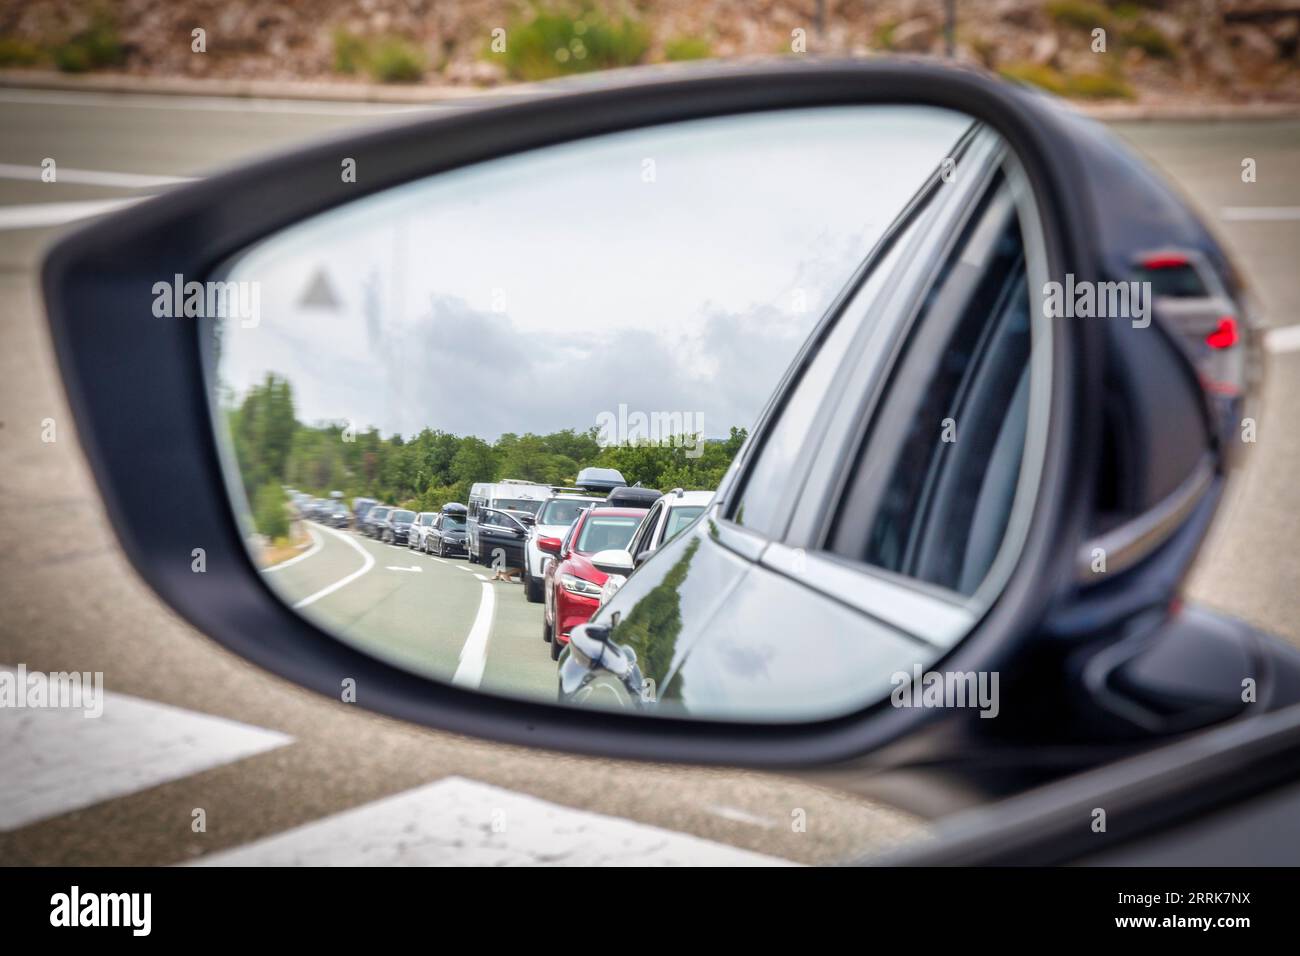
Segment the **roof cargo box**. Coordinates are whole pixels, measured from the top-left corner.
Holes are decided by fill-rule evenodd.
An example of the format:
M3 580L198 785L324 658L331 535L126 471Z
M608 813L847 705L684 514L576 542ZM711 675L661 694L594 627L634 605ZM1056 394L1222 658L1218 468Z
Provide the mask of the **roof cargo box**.
M650 509L661 496L661 491L647 488L623 486L616 488L609 493L604 504L608 507L643 508Z
M618 470L610 468L587 467L581 470L578 474L575 483L576 487L589 491L603 493L627 484L626 480Z

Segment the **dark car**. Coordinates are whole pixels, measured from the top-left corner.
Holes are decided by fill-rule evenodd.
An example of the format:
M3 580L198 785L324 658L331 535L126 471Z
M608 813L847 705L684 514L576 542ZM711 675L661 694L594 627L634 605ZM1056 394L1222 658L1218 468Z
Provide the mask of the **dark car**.
M467 553L466 528L466 505L452 503L443 506L424 536L424 551L439 556L447 556Z
M479 546L481 562L495 568L523 568L525 559L525 547L529 528L535 516L525 512L499 509L481 508L478 526Z
M1233 427L1241 420L1249 376L1257 371L1249 364L1249 339L1257 332L1247 324L1247 316L1241 315L1206 255L1193 250L1164 249L1140 253L1135 265L1134 277L1148 284L1153 298L1155 317L1177 337L1195 365L1203 386L1222 416L1225 426Z
M363 529L366 518L370 510L378 504L374 499L360 497L353 500L352 507L353 523L353 527L359 530Z
M403 509L391 509L376 526L376 538L384 543L398 545L405 545L416 517L415 511Z
M323 509L320 520L331 527L343 529L349 527L351 522L351 514L341 501L332 501L327 508Z
M390 506L376 505L369 509L361 524L362 533L369 537L379 539L385 523L390 513L394 509Z
M587 623L574 628L558 673L560 698L572 702L621 700L624 707L699 714L736 713L747 700L755 712L795 711L829 687L804 682L805 636L816 636L817 657L879 676L881 696L889 696L889 675L913 670L921 646L940 653L964 632L999 571L1004 544L1027 522L1035 495L1014 481L1041 455L1044 413L1029 397L1048 381L1033 343L1043 341L1050 287L1036 267L1042 255L1012 202L1016 172L977 130L967 146L965 181L917 195L868 264L866 281L807 346L701 520L631 571L624 555L594 556L596 570L629 575ZM1121 589L1128 567L1160 560L1159 543L1167 542L1214 479L1205 456L1222 428L1205 381L1189 374L1180 343L1185 330L1161 324L1135 314L1065 320L1101 322L1112 342L1114 368L1133 368L1122 390L1112 383L1101 397L1108 420L1104 454L1112 469L1096 491L1100 514L1076 572L1084 588ZM1109 240L1122 277L1158 226L1130 230ZM1147 416L1161 425L1135 446L1133 424ZM875 401L871 431L863 432L856 412ZM1165 515L1156 534L1153 515Z

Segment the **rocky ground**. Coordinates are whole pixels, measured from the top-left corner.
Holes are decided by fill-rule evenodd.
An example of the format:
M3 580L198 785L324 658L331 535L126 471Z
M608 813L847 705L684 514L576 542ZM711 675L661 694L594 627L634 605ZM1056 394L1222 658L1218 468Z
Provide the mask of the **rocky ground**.
M801 40L808 54L868 55L888 51L941 55L945 48L942 0L801 0L673 0L666 2L555 0L540 7L566 21L548 32L531 25L539 7L519 0L358 0L183 0L116 0L110 3L75 0L0 0L0 67L106 71L149 76L402 82L480 87L541 77L537 70L492 49L493 31L503 28L505 44L529 41L556 46L557 73L584 68L580 48L587 26L632 20L637 36L614 52L615 62L652 62L709 55L722 58L788 52ZM1186 100L1300 102L1300 2L1272 0L957 0L956 56L1071 96L1159 102ZM194 30L202 29L205 52L195 52ZM571 60L565 45L580 53Z

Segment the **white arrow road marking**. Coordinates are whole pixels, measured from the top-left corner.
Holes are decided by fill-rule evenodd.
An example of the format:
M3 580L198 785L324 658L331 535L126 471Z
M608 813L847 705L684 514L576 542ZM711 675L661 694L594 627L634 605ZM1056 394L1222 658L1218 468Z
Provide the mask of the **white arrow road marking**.
M481 682L485 667L486 656L495 607L495 591L490 583L483 582L479 609L472 627L460 652L458 666L452 679L453 684L471 689L477 689Z
M486 575L476 572L475 571L475 576L481 581L489 581L489 579Z
M403 566L386 566L387 570L407 572L413 572L422 573L422 568L418 566L405 567Z
M1291 326L1269 329L1265 334L1265 345L1268 351L1275 353L1290 352L1300 350L1300 324Z
M146 789L291 743L293 738L277 732L118 693L103 692L103 715L88 719L79 708L0 708L0 752L5 767L0 774L0 831L6 831Z
M144 174L78 169L56 166L56 183L78 184L133 189L146 189L164 187L192 181L189 177ZM39 166L26 166L14 164L0 163L0 178L7 179L42 181L43 168Z
M448 777L245 845L200 859L194 865L237 866L481 866L526 865L790 866L789 861L618 817L577 810L506 789L458 777Z
M261 569L264 574L278 571L295 564L317 553L323 545L323 540L309 523L306 527L308 534L313 543L309 549L303 553L271 567Z
M35 228L60 225L77 220L111 212L140 201L143 197L67 202L34 203L0 207L0 230Z
M370 570L375 564L375 559L366 549L362 547L350 536L332 528L322 528L324 530L342 540L361 554L365 560L361 568L317 592L299 601L293 605L293 609L300 609L309 605L357 579Z

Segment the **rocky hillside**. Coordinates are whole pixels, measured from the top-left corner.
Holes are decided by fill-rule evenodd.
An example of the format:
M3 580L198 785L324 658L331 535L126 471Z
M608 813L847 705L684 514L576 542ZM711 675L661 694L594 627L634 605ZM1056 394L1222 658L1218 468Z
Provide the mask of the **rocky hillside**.
M74 0L0 0L0 67L114 71L143 75L393 82L484 86L638 63L797 52L862 56L891 51L942 55L945 50L943 0L666 0L571 0L460 0L453 2L426 0L125 0L91 3ZM957 0L956 56L1071 97L1134 99L1144 102L1278 100L1300 102L1300 0Z

